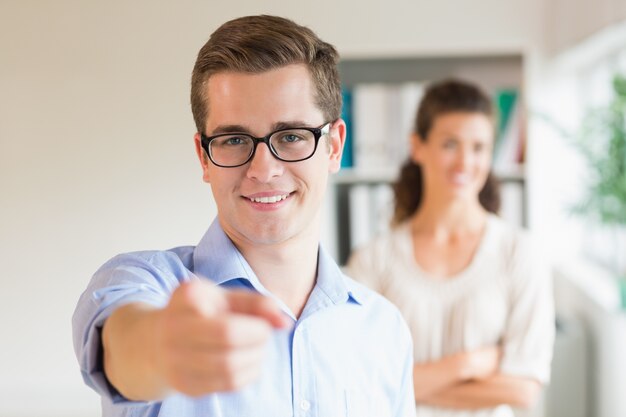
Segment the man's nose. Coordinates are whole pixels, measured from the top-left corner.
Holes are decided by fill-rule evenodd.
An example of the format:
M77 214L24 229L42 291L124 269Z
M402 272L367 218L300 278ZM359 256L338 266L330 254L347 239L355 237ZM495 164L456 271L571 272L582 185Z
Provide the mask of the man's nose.
M283 174L283 162L279 160L271 153L268 143L258 143L255 153L249 164L247 171L247 177L255 180L259 182L266 183Z

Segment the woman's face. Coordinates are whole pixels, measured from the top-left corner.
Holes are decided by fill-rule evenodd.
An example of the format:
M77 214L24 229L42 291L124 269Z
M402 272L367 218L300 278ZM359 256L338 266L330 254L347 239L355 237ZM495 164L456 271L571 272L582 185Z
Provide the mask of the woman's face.
M477 200L480 191L484 185L490 169L494 136L494 129L491 119L482 113L472 112L452 112L442 114L436 117L428 135L424 140L415 135L412 140L413 144L412 159L421 166L423 174L425 191L430 195L442 197L448 199L459 199Z

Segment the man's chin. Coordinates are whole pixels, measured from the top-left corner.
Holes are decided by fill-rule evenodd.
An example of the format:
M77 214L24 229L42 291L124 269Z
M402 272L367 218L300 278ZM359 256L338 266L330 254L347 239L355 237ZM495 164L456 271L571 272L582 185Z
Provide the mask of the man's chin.
M249 230L246 234L251 242L261 245L273 245L281 243L289 239L289 231L285 224L268 224L267 223L254 225L254 230Z

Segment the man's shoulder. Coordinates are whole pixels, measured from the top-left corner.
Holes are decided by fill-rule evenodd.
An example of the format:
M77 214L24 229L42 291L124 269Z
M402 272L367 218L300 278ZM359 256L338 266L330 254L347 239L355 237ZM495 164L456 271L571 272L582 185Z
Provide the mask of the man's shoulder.
M135 251L118 254L106 262L99 270L106 270L122 268L131 268L135 267L145 269L152 269L171 272L183 269L188 271L193 269L193 258L194 246L182 246L164 250L149 250Z
M361 304L377 314L384 315L389 318L399 319L403 321L401 314L395 305L386 298L377 292L358 282L344 273L341 273L349 292L353 293L355 297Z
M380 341L386 341L392 345L389 349L401 351L411 350L412 342L411 335L407 324L404 318L396 306L386 298L375 291L356 281L344 274L343 278L349 291L355 294L362 310L361 319L360 321L366 325L368 330L367 334L376 334L375 338Z
M166 303L168 295L182 282L192 279L194 275L193 268L193 247L178 247L167 250L152 250L128 252L117 255L106 262L95 272L90 281L87 288L81 297L81 301L97 299L107 306L114 305L120 302L139 301L160 305Z

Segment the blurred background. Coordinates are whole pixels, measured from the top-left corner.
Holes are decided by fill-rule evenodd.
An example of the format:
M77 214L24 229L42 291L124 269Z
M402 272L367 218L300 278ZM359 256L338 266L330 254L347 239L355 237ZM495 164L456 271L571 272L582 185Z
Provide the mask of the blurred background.
M340 261L353 246L386 227L390 196L387 184L393 179L419 97L426 82L453 75L480 83L492 94L500 112L494 164L503 182L504 198L503 217L532 229L554 265L559 331L555 348L552 384L533 416L626 416L626 306L619 294L626 288L626 125L624 121L626 88L618 74L626 74L626 2L622 0L510 0L368 1L270 2L244 1L110 2L0 0L0 359L0 417L100 416L98 396L83 385L71 345L71 315L78 297L97 268L118 252L196 244L216 213L209 189L202 181L193 145L194 127L189 104L190 73L198 50L221 23L237 16L262 13L286 16L308 26L339 49L346 106L344 116L351 124L351 149L344 159L344 169L332 180L323 233L324 242ZM393 138L398 147L389 146L362 132L379 132Z

